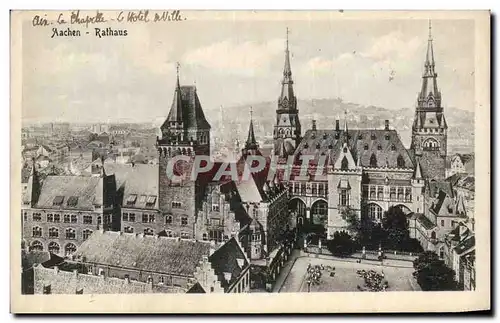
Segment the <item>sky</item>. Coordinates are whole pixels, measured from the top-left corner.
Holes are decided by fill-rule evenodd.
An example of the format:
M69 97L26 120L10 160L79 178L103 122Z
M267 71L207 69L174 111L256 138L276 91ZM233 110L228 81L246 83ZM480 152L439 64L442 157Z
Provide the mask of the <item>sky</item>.
M191 19L186 12L186 21L161 24L122 24L109 26L128 30L128 37L97 38L92 36L51 38L52 33L49 27L33 28L30 21L24 24L22 42L23 103L22 112L24 122L40 121L99 122L131 121L148 122L161 120L167 116L171 105L176 77L176 62L180 62L180 80L183 85L196 84L198 93L208 119L218 117L219 107L242 106L264 101L276 101L280 92L280 82L283 68L286 28L290 29L289 39L294 87L298 99L325 98L340 97L346 101L368 106L375 105L390 109L413 108L420 87L428 35L428 19L329 20L297 19L287 20ZM432 20L432 27L438 84L441 90L445 109L452 108L474 111L474 20Z

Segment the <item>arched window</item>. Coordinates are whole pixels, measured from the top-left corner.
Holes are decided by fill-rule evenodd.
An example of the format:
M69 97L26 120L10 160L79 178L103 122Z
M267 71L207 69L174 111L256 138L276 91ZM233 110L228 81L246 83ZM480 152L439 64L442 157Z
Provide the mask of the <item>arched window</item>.
M434 231L432 231L431 235L431 239L436 239L436 232Z
M66 230L66 239L76 239L76 233L75 229L69 228L67 229Z
M42 237L43 231L44 230L40 227L33 227L32 232L32 236L35 237Z
M76 245L75 245L72 243L68 243L65 247L65 255L68 256L72 254L77 251Z
M313 204L311 211L312 215L326 216L328 212L328 206L327 202L323 201L324 200L319 200Z
M368 213L368 215L370 219L376 221L380 221L382 218L382 208L378 205L374 203L370 203L372 204L369 204Z
M172 224L173 219L172 215L167 215L165 218L165 223L168 224Z
M341 163L341 169L343 170L347 170L349 165L348 166L348 161L346 157L347 156L344 156Z
M405 166L405 162L403 157L401 156L403 155L398 155L397 160L397 166L400 168L404 168Z
M31 251L43 251L43 245L40 241L36 240L32 242L29 249Z
M49 238L58 238L59 236L59 229L57 228L49 228Z
M373 167L377 167L377 159L375 155L376 154L372 154L370 158L370 166Z
M53 254L59 254L60 250L60 247L58 243L56 242L50 242L48 246L48 251Z
M154 235L154 233L153 229L149 228L145 228L147 229L144 229L144 235L150 235L150 236Z

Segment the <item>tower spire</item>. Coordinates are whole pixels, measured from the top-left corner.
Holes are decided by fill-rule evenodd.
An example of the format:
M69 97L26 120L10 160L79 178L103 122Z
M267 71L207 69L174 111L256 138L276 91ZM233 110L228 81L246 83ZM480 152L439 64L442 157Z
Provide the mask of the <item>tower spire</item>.
M179 74L180 64L179 62L176 62L176 88L180 88Z
M257 145L256 139L255 138L253 122L253 110L251 106L250 108L250 123L249 128L248 135L245 147L247 150L256 149L258 148Z
M347 110L345 110L344 113L344 131L347 135L348 130L347 121Z

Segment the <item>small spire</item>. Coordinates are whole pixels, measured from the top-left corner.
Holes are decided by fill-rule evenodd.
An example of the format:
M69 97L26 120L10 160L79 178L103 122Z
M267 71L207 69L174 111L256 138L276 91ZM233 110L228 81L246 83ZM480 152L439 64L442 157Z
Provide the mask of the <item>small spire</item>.
M422 173L420 164L418 160L417 161L414 175L414 179L422 179Z
M178 89L180 86L179 75L180 63L178 62L176 62L176 70L177 83L176 85Z
M247 150L250 149L257 149L257 143L255 138L253 122L253 110L251 106L250 108L250 122L248 135L245 147Z
M344 130L347 135L348 130L347 121L347 110L345 110L344 115Z

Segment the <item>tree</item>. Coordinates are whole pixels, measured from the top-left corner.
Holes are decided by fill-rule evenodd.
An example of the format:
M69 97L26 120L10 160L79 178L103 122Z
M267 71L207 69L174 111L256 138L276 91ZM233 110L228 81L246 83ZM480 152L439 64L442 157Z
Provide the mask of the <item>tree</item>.
M398 207L391 206L384 214L382 221L382 225L387 234L386 241L386 247L391 248L398 249L402 246L406 245L409 239L409 235L408 224L406 216L402 210Z
M354 241L349 233L345 231L338 231L334 233L334 238L327 241L327 247L330 252L335 256L342 257L346 257L352 254L356 249L356 245Z
M455 271L446 266L443 260L439 259L438 255L434 252L426 251L419 256L414 262L413 265L415 269L414 276L421 287L423 291L450 291L458 289L458 284L455 278Z

